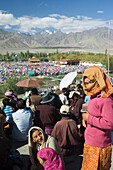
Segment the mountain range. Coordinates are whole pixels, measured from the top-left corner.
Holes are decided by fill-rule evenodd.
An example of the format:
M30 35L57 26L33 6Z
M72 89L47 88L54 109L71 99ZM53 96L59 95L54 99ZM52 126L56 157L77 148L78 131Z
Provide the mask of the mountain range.
M13 50L21 50L37 48L42 47L74 47L82 49L104 49L102 50L108 49L108 41L110 42L110 48L113 48L113 29L110 30L110 36L109 41L108 38L108 28L104 27L100 28L94 29L91 29L86 31L74 33L69 33L67 34L60 31L52 32L48 30L45 30L36 34L26 34L15 32L9 32L2 29L0 29L0 53L2 54L3 51L9 51L9 50L13 52Z

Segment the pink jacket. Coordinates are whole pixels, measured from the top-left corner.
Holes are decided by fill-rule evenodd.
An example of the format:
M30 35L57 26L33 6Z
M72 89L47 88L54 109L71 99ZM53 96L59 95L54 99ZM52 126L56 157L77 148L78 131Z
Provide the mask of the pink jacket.
M87 123L87 127L85 131L85 140L89 145L103 148L108 146L112 143L111 136L111 130L113 130L113 99L112 97L102 98L99 94L96 98L90 99L88 106L88 112L91 114L88 117Z

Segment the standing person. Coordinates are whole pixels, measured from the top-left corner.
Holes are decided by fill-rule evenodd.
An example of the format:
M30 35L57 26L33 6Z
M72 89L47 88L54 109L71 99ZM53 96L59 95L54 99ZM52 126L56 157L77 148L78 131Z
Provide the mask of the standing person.
M60 116L59 113L55 107L55 106L52 105L52 103L55 97L51 93L47 93L43 96L42 97L42 101L40 102L41 104L37 106L35 115L34 120L34 126L38 126L42 128L42 129L46 131L44 132L50 135L53 128L57 121L60 120Z
M62 103L62 105L68 105L69 104L68 97L68 89L67 88L63 88L62 91L62 92L60 95L59 93L59 97Z
M80 93L79 92L74 90L75 91L71 91L69 94L69 104L71 108L71 110L74 110L76 103L80 95Z
M49 135L45 134L43 130L40 128L36 126L32 127L29 131L29 136L28 140L29 138L28 142L29 148L30 157L33 169L34 170L38 170L36 169L40 170L42 167L39 163L37 159L37 152L43 148L49 148L47 147L51 148L57 152L60 156L63 161L63 159L61 153L60 148L55 138L54 138Z
M61 90L57 87L59 86L54 86L55 94L60 95L61 94Z
M42 148L37 154L37 158L42 166L44 167L44 170L53 170L51 169L56 170L64 170L64 167L62 161L60 157L57 153L56 151L51 148Z
M82 98L81 95L79 91L71 91L69 95L70 100L71 110L72 117L76 122L79 129L80 134L83 136L82 119L82 116L81 112L82 106L84 102L83 96Z
M105 170L109 170L111 166L111 159L112 145L111 134L111 130L113 130L113 97L112 99L111 95L113 92L111 84L109 79L102 69L100 67L94 66L89 68L84 72L82 80L83 80L83 85L84 91L86 94L91 96L88 105L88 110L86 113L82 113L82 114L84 121L87 121L87 126L85 132L85 140L83 157L83 161L82 170L88 170L92 169L95 170L99 169Z
M69 109L70 107L66 105L62 105L60 109L60 111L62 119L56 123L51 134L51 136L52 136L57 140L61 150L64 160L65 164L65 168L68 170L80 170L82 162L82 158L78 155L81 153L82 155L82 149L83 149L82 145L80 141L80 137L78 131L77 125L75 121L74 120L70 118L70 111Z
M36 110L36 106L38 106L39 105L41 100L43 99L41 97L38 93L38 92L37 88L33 88L31 92L31 94L29 98L30 102L30 107L33 112L37 111Z

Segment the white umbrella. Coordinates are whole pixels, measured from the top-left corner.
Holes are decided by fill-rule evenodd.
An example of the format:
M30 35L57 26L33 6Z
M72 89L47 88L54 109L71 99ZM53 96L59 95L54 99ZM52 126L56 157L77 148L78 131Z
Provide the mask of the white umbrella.
M73 81L74 79L77 75L77 71L73 72L71 72L64 76L60 83L60 90L62 90L65 86L67 88Z

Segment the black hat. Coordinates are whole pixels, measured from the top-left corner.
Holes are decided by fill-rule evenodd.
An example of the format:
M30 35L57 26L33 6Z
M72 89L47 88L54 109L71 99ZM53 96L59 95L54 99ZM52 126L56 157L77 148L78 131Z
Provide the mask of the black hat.
M53 100L55 97L49 93L46 93L46 94L42 96L42 101L39 103L43 104L48 103L52 101L53 101Z

